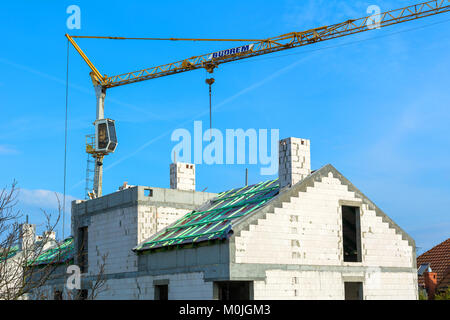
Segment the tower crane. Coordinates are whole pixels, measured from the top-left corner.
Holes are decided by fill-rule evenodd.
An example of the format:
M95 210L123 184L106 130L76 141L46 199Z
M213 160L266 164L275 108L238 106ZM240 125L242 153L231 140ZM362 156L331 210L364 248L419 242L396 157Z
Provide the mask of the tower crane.
M226 63L291 49L351 35L423 18L443 13L450 11L450 0L433 0L357 19L352 19L339 23L298 32L292 32L266 39L199 39L177 38L138 38L65 35L69 41L87 64L91 70L90 75L95 90L97 102L96 106L95 135L94 143L87 145L86 151L95 158L94 184L93 197L100 197L102 193L102 166L104 156L115 151L117 144L117 140L114 121L104 117L104 103L107 89L138 82L162 77L203 68L210 74L220 65ZM105 39L122 40L128 39L143 40L196 41L236 41L247 42L244 45L215 52L192 57L166 64L112 76L102 75L74 40L77 38ZM215 79L211 78L206 81L210 88Z

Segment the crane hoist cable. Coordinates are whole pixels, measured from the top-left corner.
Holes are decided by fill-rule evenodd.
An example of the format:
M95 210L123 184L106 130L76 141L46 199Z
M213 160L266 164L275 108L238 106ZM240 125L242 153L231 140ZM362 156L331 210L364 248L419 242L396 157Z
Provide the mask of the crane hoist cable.
M107 89L148 80L200 69L204 69L209 73L213 73L216 68L223 64L310 45L339 38L353 35L436 15L450 12L450 0L431 0L357 19L350 19L334 24L306 30L292 32L265 39L204 39L182 38L139 38L84 36L75 36L65 35L72 45L91 69L90 76L96 92L97 104L96 130L107 124L108 132L108 137L112 136L108 143L113 144L112 148L101 148L96 146L87 145L87 152L104 156L115 151L117 144L117 139L113 120L104 118L104 102ZM191 57L165 64L110 76L101 73L74 40L76 38L111 39L116 40L157 40L180 41L243 41L248 43L235 47ZM96 164L99 174L94 176L94 188L98 189L97 196L102 196L102 166ZM212 127L212 98L211 87L214 80L210 80L209 86L210 92L210 124Z
M215 81L215 79L213 78L208 78L204 81L209 85L209 111L210 129L210 141L212 141L212 89L212 85Z
M64 157L63 190L63 195L62 218L62 239L64 239L65 227L65 223L66 201L66 188L67 166L67 148L68 126L68 106L69 84L69 59L70 43L68 39L67 44L66 69L66 77L65 100L65 125L64 148Z

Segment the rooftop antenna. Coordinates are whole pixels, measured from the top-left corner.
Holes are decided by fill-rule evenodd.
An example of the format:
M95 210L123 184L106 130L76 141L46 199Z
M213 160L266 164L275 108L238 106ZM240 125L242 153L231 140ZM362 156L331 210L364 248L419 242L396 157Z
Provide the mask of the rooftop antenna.
M27 225L29 221L28 216L27 214L26 216L26 223Z
M245 173L245 186L248 186L248 168L246 168Z

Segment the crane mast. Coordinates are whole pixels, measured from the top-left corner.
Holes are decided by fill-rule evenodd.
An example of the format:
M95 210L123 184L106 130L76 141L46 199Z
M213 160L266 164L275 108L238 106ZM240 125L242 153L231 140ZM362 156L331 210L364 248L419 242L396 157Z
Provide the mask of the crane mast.
M114 152L117 142L113 120L104 118L104 104L107 89L129 84L203 68L211 74L221 64L304 46L368 31L444 13L450 11L450 0L433 0L357 19L352 19L339 23L299 32L293 32L266 39L209 39L151 38L102 37L94 36L75 36L65 35L69 41L91 69L90 75L95 89L97 101L95 127L95 144L86 146L86 151L95 158L94 189L91 197L100 197L102 193L103 159L105 155ZM184 41L241 41L250 42L245 45L207 54L192 57L163 65L112 76L102 75L96 68L75 41L74 38L88 38L122 40L129 39Z

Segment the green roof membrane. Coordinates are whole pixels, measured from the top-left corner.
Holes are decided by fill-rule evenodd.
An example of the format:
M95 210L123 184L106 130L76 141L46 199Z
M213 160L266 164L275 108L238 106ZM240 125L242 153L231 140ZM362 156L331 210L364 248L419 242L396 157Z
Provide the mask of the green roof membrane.
M28 266L33 266L51 264L59 264L69 260L73 258L74 254L74 241L73 237L68 237L61 243L57 246L48 249L44 251L34 260L28 260Z
M187 214L170 226L153 236L145 242L133 249L139 251L149 250L164 247L195 243L218 239L226 239L230 233L233 221L250 213L263 206L280 192L277 179L235 189L220 193L217 197L210 201L206 207L202 207L202 211L193 211Z
M0 250L0 262L1 262L10 258L14 257L16 254L20 252L18 244L14 246L12 246L8 249L6 249Z

